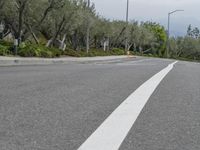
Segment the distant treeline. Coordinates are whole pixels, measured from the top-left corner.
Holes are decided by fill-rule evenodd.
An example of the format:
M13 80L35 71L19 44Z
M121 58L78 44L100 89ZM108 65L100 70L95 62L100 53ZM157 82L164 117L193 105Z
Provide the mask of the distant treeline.
M40 45L51 48L55 47L63 50L72 49L75 51L79 51L84 50L88 53L92 47L92 49L104 49L104 51L108 51L114 48L124 49L127 41L127 49L136 53L144 55L145 54L161 57L166 57L166 46L167 36L165 28L157 23L151 22L142 22L132 21L128 23L124 21L111 21L98 15L95 10L95 5L87 0L0 0L0 21L4 28L1 37L8 40L15 41L14 43L18 46L28 44ZM197 36L197 29L195 29L187 32L192 32L185 37L177 38L170 38L170 57L188 57L194 59L199 59L199 49L197 45L199 45L199 32ZM190 47L186 47L187 43Z

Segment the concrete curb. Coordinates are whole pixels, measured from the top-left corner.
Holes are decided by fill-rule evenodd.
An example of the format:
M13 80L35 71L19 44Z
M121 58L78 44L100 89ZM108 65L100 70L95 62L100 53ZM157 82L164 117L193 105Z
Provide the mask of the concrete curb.
M51 58L47 59L43 58L31 58L13 57L0 57L0 66L12 66L29 65L43 65L58 64L62 64L79 63L85 63L103 61L107 61L123 59L131 58L135 58L136 57L120 56L108 56L104 57L91 57L79 58L73 57L55 58Z

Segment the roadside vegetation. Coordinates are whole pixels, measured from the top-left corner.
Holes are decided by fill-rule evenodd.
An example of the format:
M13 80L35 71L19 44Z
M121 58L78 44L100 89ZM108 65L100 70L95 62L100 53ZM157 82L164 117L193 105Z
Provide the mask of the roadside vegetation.
M194 28L193 29L191 25L188 26L187 35L183 37L171 38L170 39L170 56L177 59L188 60L200 61L200 30L196 27Z
M152 56L157 57L166 57L166 47L167 37L165 28L157 23L151 22L143 22L131 21L127 24L126 22L117 20L112 21L104 18L98 15L95 10L95 5L89 1L83 0L0 0L0 24L2 31L0 35L0 55L17 55L25 57L59 57L63 55L80 57L91 56L97 56L120 55L126 54L125 47L127 41L127 50L128 50L135 54ZM188 34L184 37L170 38L170 50L169 54L171 58L180 58L200 60L200 41L198 28L193 29L189 25Z

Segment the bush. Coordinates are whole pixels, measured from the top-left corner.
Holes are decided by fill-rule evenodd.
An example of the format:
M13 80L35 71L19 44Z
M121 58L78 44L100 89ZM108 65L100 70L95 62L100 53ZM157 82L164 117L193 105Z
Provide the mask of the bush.
M120 55L124 55L124 51L123 49L115 48L111 50L105 51L102 49L90 49L89 53L88 53L84 50L77 51L70 49L65 50L67 51L62 51L56 48L48 48L43 45L41 45L33 44L22 42L18 48L18 55L24 57L39 57L50 58L59 57L62 55L70 56L75 57L88 57L103 56ZM9 42L1 41L0 42L0 55L4 55L11 54L12 48L13 48L13 44Z
M39 57L47 58L51 58L54 57L52 52L51 51L41 50L40 52L40 56Z
M75 57L81 57L82 56L80 52L70 49L68 49L64 51L63 54L63 55Z
M13 43L7 41L1 40L0 41L0 45L7 46L8 47L12 47Z
M0 45L0 54L1 56L5 56L10 54L9 47L2 45Z
M40 57L41 56L40 52L42 50L38 47L34 45L27 44L27 45L22 44L19 46L18 53L19 55L23 57Z
M64 55L75 57L91 57L100 56L104 56L119 55L124 55L124 50L120 49L116 49L116 48L108 51L105 51L101 49L90 49L88 54L85 50L77 51L69 49L67 49L67 50L63 52L63 56Z
M49 50L52 54L51 53L52 56L50 57L60 57L62 55L62 51L58 49L54 48L47 48L45 47L48 52Z
M57 49L53 48L48 48L42 45L30 44L25 44L25 46L23 42L19 47L18 54L23 57L42 57L46 58L59 57L61 56L61 51Z
M125 53L123 49L115 48L114 48L111 50L111 54L116 55L124 55Z
M12 43L1 40L0 41L0 55L3 56L10 55L11 53L11 51Z

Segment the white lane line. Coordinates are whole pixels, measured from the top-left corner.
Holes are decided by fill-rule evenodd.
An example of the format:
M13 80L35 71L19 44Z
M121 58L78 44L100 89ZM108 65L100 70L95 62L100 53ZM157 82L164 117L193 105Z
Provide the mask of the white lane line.
M116 109L102 124L87 140L82 144L78 150L118 150L126 137L128 133L144 107L148 100L155 90L160 83L164 78L173 68L177 61L176 61L155 75L143 84L134 92Z
M151 59L141 59L143 60L132 61L124 62L116 63L116 65L137 65L137 63L146 62L147 61L151 61Z
M125 62L124 62L120 60L116 61L117 60L113 61L114 60L109 61L97 62L93 64L98 65L114 65L110 63L115 63L115 65L127 65L127 64L129 65L132 64L130 65L135 64L142 62L154 60L152 59L143 59L141 60L136 60Z

